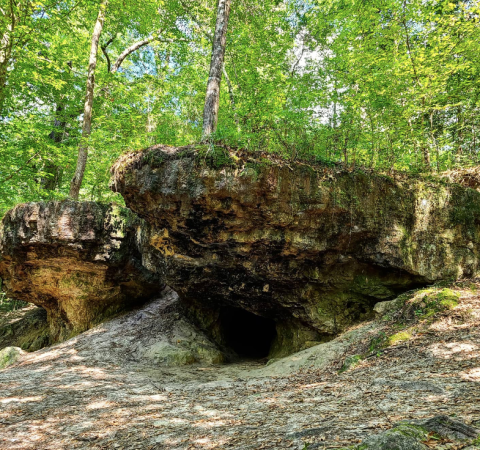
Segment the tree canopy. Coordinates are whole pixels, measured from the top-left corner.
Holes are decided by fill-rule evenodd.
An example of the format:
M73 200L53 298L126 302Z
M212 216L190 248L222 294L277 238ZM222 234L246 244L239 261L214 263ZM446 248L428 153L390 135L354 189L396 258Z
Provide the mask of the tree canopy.
M480 9L478 2L455 0L235 0L231 1L220 89L217 130L207 136L209 141L241 149L276 152L287 158L365 166L377 169L434 172L478 164L480 69L478 46L480 39ZM198 142L203 138L202 122L219 2L211 0L109 0L98 44L92 102L91 133L81 136L93 33L102 0L11 0L0 7L0 214L17 202L68 197L80 145L86 145L89 154L79 198L103 201L118 200L108 189L109 167L121 153L157 144L182 145Z

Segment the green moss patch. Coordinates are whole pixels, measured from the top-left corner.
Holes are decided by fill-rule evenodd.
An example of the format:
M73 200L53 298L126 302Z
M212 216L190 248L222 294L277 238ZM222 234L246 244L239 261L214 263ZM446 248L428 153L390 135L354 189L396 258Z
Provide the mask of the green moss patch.
M413 337L410 333L406 331L402 331L388 337L387 344L388 346L392 346L402 342L404 342L409 340Z
M18 361L24 353L20 348L16 347L7 347L0 351L0 370L4 369Z
M427 318L439 313L454 309L458 304L460 295L450 289L446 288L439 291L433 291L429 290L419 292L426 294L422 296L417 296L417 300L415 303L415 314L421 319Z
M352 369L356 367L363 359L363 355L351 355L345 359L344 363L342 367L339 371L339 373L342 373L350 369Z
M232 158L227 148L222 146L214 145L200 145L196 147L197 153L197 158L201 161L205 162L207 166L213 169L219 169L226 166L231 167L236 165L236 161Z

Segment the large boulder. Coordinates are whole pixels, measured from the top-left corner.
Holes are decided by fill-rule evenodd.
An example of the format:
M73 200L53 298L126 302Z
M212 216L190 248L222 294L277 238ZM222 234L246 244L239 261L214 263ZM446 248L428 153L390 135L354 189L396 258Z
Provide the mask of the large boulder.
M84 331L109 316L130 305L144 301L160 291L164 284L160 274L148 270L142 263L142 248L145 244L145 223L128 209L113 205L103 205L92 202L63 202L31 203L19 205L6 214L0 225L0 277L4 280L3 287L12 297L34 303L47 311L53 341L63 340L74 334Z
M480 193L441 180L403 177L395 179L384 175L304 164L289 164L273 157L256 157L230 153L222 147L175 148L156 146L149 149L124 155L113 167L113 189L124 196L127 206L153 226L148 242L157 250L144 255L144 266L152 271L158 271L190 307L193 318L214 334L221 334L217 327L225 308L240 308L275 321L277 325L277 339L272 348L295 350L329 338L357 321L372 317L372 309L377 302L394 298L397 293L442 279L477 275L480 235Z

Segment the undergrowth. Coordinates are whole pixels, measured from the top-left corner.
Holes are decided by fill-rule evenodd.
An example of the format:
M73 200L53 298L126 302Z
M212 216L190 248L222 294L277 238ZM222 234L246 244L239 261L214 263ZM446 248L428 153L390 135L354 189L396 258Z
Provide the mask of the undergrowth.
M460 294L444 286L444 282L426 289L410 291L389 302L391 306L378 320L384 323L384 328L375 335L366 345L363 352L356 354L347 357L338 373L342 373L358 366L363 360L380 355L390 347L401 345L411 340L422 327L430 325L435 318L455 308L459 303Z

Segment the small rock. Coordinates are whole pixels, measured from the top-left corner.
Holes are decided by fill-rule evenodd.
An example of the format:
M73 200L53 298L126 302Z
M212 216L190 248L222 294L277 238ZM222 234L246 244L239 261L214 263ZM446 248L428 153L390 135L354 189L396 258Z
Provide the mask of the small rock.
M395 429L367 438L357 449L374 450L423 450L427 448L419 441L424 437L412 432L412 435L407 434L404 430L401 431Z
M397 299L392 300L388 301L384 301L376 303L373 309L376 314L378 317L382 317L399 309L403 306L403 302L397 298Z
M176 347L166 342L159 342L144 350L143 356L144 358L157 364L163 364L167 366L179 366L192 364L196 362L196 358L190 351Z
M20 347L7 347L0 351L0 370L4 369L13 364L19 361L27 352L23 351Z
M442 438L447 438L453 440L458 440L473 439L480 435L480 431L461 422L452 419L447 416L437 416L432 418L419 420L403 421L395 425L393 429L381 433L367 438L359 445L354 448L360 450L424 450L427 448L422 442L428 439L429 434L433 432ZM469 448L474 450L475 446Z

